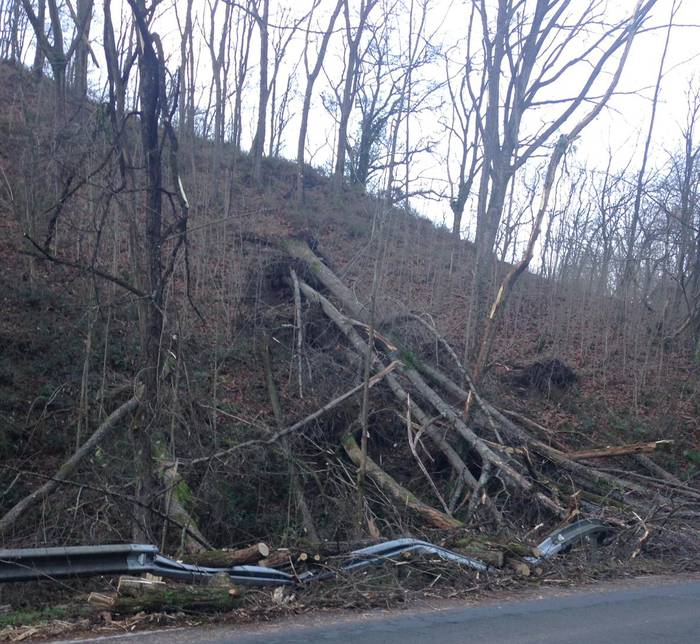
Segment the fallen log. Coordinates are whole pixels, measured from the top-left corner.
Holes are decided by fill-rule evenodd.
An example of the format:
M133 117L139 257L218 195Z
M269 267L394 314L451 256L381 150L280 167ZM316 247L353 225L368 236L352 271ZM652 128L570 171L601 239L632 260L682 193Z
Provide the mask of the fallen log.
M119 578L117 588L117 593L121 596L139 596L150 590L151 591L155 589L162 588L166 585L164 581L124 575Z
M423 431L438 447L443 453L461 480L473 491L479 490L479 484L456 450L448 443L443 433L432 424L429 417L415 402L411 400L411 408L416 419L423 427ZM361 356L367 353L367 344L360 336L354 328L351 322L326 298L306 283L300 280L300 285L305 297L310 301L320 305L326 315L339 328L355 349ZM402 405L408 404L409 397L407 392L395 376L390 373L386 375L386 382L394 395ZM502 523L502 515L487 496L484 503L498 525ZM380 359L374 354L373 361L378 368L384 366ZM399 367L399 362L392 362L390 366Z
M266 439L251 439L210 455L185 461L181 460L181 464L192 465L204 463L229 455L246 447L272 445L284 437L296 432L327 412L351 398L362 390L365 384L361 383L328 403L308 416L290 426L276 432ZM371 388L378 383L389 374L398 366L398 362L393 362L371 378L368 384Z
M486 445L461 419L458 414L431 389L415 369L404 365L401 369L424 398L453 425L456 430L479 454L484 461L490 462L526 491L532 486L530 481ZM319 280L341 303L353 316L366 323L367 312L350 289L319 259L304 241L292 239L283 244L284 249L295 258L304 262ZM307 286L300 280L300 286Z
M532 481L520 471L521 467L511 459L506 459L492 449L462 420L461 416L434 391L414 368L406 365L399 365L398 370L406 376L424 399L433 406L481 458L484 463L490 463L494 469L510 480L514 486L527 493L532 490ZM282 245L294 258L304 262L324 286L329 289L348 311L362 322L366 322L366 312L355 296L321 261L305 243L298 240L293 240L288 244ZM300 287L306 296L321 302L324 311L338 324L338 317L342 318L339 325L361 355L365 355L350 336L353 321L344 316L325 298L303 281L299 280ZM533 491L536 498L545 506L560 517L566 516L567 511L541 491ZM470 486L473 491L480 490L483 486L473 479ZM366 348L366 342L359 340Z
M579 484L605 496L608 491L616 489L620 491L633 492L643 496L648 494L648 489L628 480L613 476L572 459L564 452L554 448L536 439L490 403L479 396L475 396L475 400L482 410L486 418L492 422L497 423L508 436L518 444L526 446L554 464L576 476ZM467 399L469 394L447 376L435 368L426 365L421 368L447 390L462 399ZM659 501L668 502L666 498L658 496Z
M60 486L63 481L68 479L86 457L93 453L115 430L119 423L132 414L140 406L139 393L124 403L109 415L104 421L83 444L58 470L55 475L38 488L15 504L0 520L0 535L5 535L25 511L36 505L48 497Z
M641 454L634 455L635 460L647 470L674 485L682 487L686 487L684 483L678 478L656 463L651 459L645 455Z
M204 551L187 555L182 558L183 562L208 567L224 567L247 564L257 563L259 560L267 558L270 554L270 548L264 543L257 543L244 548L233 550L224 549Z
M411 401L413 414L417 421L423 425L423 431L441 450L461 480L473 491L479 490L479 484L455 449L449 444L442 432L432 425L430 418L415 402ZM341 313L331 302L303 281L299 280L300 287L306 298L315 303L319 304L324 312L336 325L351 343L356 352L360 355L366 355L367 349L367 344L359 335L348 318ZM404 406L408 403L409 395L393 374L389 373L385 379L395 397ZM484 500L484 504L491 514L498 525L502 522L502 517L487 495ZM376 367L383 367L383 363L377 356L373 354L373 362ZM390 366L399 367L399 363L395 361ZM387 367L379 373L386 372Z
M418 431L428 436L443 453L459 476L457 490L461 493L447 506L451 509L462 496L461 484L469 490L469 516L480 498L495 518L501 515L485 491L495 488L488 483L497 479L511 491L520 492L511 498L531 497L559 517L567 518L571 510L561 501L567 497L559 492L548 471L553 467L571 483L569 496L581 490L597 495L604 503L639 510L648 510L658 503L668 505L669 497L644 487L625 477L617 477L582 460L616 455L610 447L603 452L587 450L580 455L556 440L556 434L539 426L526 429L480 396L471 378L447 343L431 325L424 323L428 329L448 351L468 387L468 392L447 377L441 381L425 371L433 368L416 359L397 364L394 374L387 375L385 381L398 401L407 409L410 390L410 414L419 426ZM301 239L279 244L293 258L306 266L308 274L313 275L338 301L345 313L300 278L298 286L306 298L320 305L325 314L345 335L355 352L361 356L369 355L366 341L361 335L368 318L368 309L360 303L356 296ZM476 451L480 458L481 476L478 482L453 445L454 435L445 431L447 425L468 444L471 459ZM375 336L381 341L379 351L370 355L375 368L384 368L386 356L395 361L401 356L392 340L376 329ZM462 400L470 400L478 406L478 424L467 423L458 410L449 401L453 395ZM655 466L645 455L649 448L620 447L640 462L645 459L647 469ZM547 440L538 440L529 430L547 433ZM663 476L674 488L681 485L664 471ZM486 440L483 432L492 432L496 439ZM435 424L435 412L440 420L439 427ZM404 377L410 381L410 387L403 381Z
M631 444L627 445L588 449L565 453L566 457L572 460L580 460L594 458L603 458L654 452L657 448L667 446L673 444L674 440L659 440L651 442Z
M381 488L403 504L424 518L435 527L441 529L455 529L463 525L460 521L422 502L402 486L383 470L371 459L367 456L366 463L366 474L375 481ZM359 467L362 460L362 455L360 447L351 435L346 435L342 440L342 444L345 451L354 464Z
M188 586L165 586L167 587L147 591L137 596L106 595L93 593L88 597L88 603L102 610L108 610L116 613L131 614L141 612L177 612L181 611L196 612L222 612L231 610L239 605L241 600L241 594L237 588L219 588Z

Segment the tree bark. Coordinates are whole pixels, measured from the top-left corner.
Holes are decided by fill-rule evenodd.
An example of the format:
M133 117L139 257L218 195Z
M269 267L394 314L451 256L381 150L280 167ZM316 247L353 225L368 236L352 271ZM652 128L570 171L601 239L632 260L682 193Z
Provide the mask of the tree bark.
M370 458L366 456L365 463L367 475L371 477L378 485L398 501L421 516L437 529L449 530L461 527L461 522L422 502L397 482L383 470ZM342 445L348 456L359 469L363 462L362 451L352 436L347 434L342 440Z
M244 548L232 550L212 550L183 556L183 561L193 564L206 567L225 567L237 565L252 564L266 558L270 555L270 548L264 543L257 543Z
M258 113L257 118L257 126L252 146L252 178L255 183L259 183L262 177L262 158L264 153L266 126L267 105L270 91L268 83L268 59L269 37L269 0L263 0L263 10L262 15L256 11L256 19L260 34L260 67Z

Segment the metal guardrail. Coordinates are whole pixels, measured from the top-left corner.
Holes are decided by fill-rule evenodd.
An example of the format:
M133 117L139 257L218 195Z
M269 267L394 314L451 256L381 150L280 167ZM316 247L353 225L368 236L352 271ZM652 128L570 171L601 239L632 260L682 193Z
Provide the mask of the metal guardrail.
M157 546L141 544L124 544L119 545L60 547L28 549L0 550L0 582L11 582L63 578L68 577L150 573L166 577L192 582L223 572L228 573L233 582L245 585L292 585L296 583L295 577L285 572L270 568L244 565L225 568L204 567L180 562L160 554Z
M147 562L152 562L158 552L158 547L150 545L123 544L125 545L114 545L34 548L28 549L0 550L0 581L7 582L35 580L45 578L58 578L72 576L96 575L135 574L151 571Z
M297 576L272 568L250 565L223 567L206 567L183 563L160 554L157 546L141 544L112 545L0 550L0 583L57 579L68 577L150 573L189 582L194 582L222 573L228 574L232 582L242 585L269 586L288 586L320 580L335 576L339 572L325 569L312 570ZM398 539L356 550L347 554L339 570L343 572L354 572L382 564L408 553L436 556L444 560L482 572L492 571L492 567L481 561L423 541L405 538ZM524 558L531 563L538 563L559 553L579 541L608 532L610 528L596 520L581 520L551 534L537 547L542 556Z
M584 519L578 521L552 533L536 547L541 556L537 557L524 557L530 563L537 564L566 550L576 543L582 541L589 540L595 537L596 541L611 532L611 528L600 521L592 519Z

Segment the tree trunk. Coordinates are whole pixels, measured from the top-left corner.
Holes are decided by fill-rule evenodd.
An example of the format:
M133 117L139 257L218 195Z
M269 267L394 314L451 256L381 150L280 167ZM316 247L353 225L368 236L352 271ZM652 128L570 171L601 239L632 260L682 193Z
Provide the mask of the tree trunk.
M87 97L88 81L89 35L93 10L93 4L92 0L78 0L77 5L76 24L78 29L82 28L83 32L82 36L78 42L75 52L75 56L73 80L73 89L76 95L81 99Z
M397 482L368 457L363 459L362 451L355 440L350 434L341 439L343 447L348 456L359 469L365 460L366 472L378 485L395 499L421 516L437 529L451 530L463 526L461 522L422 502Z
M297 198L299 203L303 203L305 198L305 149L310 109L314 84L322 68L330 38L333 31L333 27L345 0L338 0L326 30L323 35L320 49L313 69L307 73L307 81L301 115L301 122L297 150ZM308 48L308 40L304 55L306 60Z
M270 90L268 83L268 68L269 26L268 22L269 14L269 0L263 0L263 13L256 16L260 34L260 69L257 126L252 146L252 178L255 183L259 183L262 177L262 160L264 152L266 129L266 122L267 106Z

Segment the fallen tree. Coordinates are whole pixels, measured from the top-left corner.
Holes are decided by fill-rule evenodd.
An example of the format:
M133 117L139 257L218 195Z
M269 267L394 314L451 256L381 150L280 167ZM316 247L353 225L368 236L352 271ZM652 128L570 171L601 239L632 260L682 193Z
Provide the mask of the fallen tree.
M448 373L418 357L419 353L404 345L380 324L376 325L371 361L373 370L381 372L389 362L396 367L382 379L395 398L399 415L413 419L416 432L427 437L444 456L469 496L467 519L477 511L501 524L504 512L514 509L516 500L538 505L554 519L563 520L580 514L605 515L618 524L634 524L639 516L695 516L699 510L697 491L678 482L670 474L645 482L640 481L637 473L623 469L618 474L590 461L629 458L650 453L664 445L666 441L583 450L572 449L555 437L554 447L537 435L555 436L554 431L506 414L482 395L456 353L431 325L411 314L384 311L380 318L394 323L401 318L416 319L434 336L452 363L452 368L467 385L466 390ZM308 303L318 308L347 340L348 361L357 366L368 351L369 311L343 282L303 240L293 239L275 245L289 257L298 275L294 281ZM370 458L367 473L399 504L413 509L431 525L445 529L461 520L424 504L412 507L406 500L416 498ZM359 447L351 435L342 439L343 447L353 463L359 466ZM474 400L470 424L464 421L460 408L470 399ZM492 494L499 494L502 500L497 503Z

